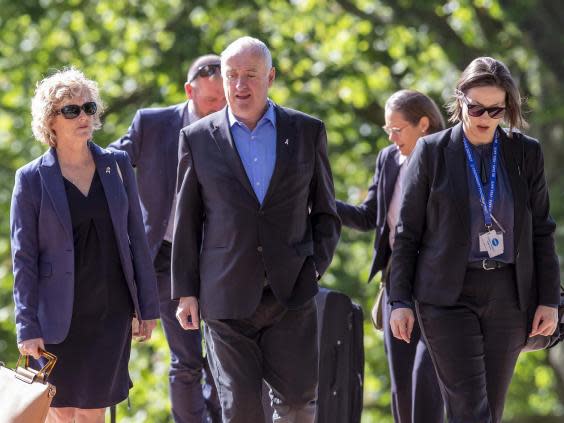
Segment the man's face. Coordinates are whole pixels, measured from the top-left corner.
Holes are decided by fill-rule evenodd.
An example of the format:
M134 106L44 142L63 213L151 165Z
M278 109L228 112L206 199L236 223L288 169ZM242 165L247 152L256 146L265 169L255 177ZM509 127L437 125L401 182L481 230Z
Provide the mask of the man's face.
M223 84L227 101L232 113L250 129L254 129L258 121L264 113L267 104L268 90L274 81L275 71L273 67L267 69L266 63L262 56L251 49L244 49L225 59L222 63L222 73L224 77Z
M206 77L199 76L190 83L185 83L185 90L187 95L193 102L197 115L201 118L219 110L223 108L226 103L222 85L222 78L220 72L216 72L212 76Z

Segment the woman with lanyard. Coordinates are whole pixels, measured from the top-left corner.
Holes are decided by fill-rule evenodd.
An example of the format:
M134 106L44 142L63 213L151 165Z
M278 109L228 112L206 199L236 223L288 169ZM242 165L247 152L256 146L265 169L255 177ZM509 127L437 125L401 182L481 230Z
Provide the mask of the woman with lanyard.
M396 338L409 342L415 316L407 305L414 300L421 328L438 376L449 423L480 423L501 422L505 399L517 358L528 336L552 334L556 328L559 297L559 266L554 243L555 224L549 214L549 201L542 154L539 142L514 130L525 126L519 93L507 67L496 59L481 57L471 62L460 77L449 109L454 127L423 138L418 144L408 166L404 184L404 194L392 257L390 301L393 309L390 319L391 330ZM502 118L508 126L507 132L499 126Z

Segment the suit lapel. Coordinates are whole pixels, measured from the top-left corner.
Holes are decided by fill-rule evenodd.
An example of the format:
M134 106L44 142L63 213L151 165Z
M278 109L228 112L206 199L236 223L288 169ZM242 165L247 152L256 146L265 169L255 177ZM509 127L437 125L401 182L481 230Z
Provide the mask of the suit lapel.
M399 149L394 149L389 155L384 165L384 169L382 169L382 174L384 185L385 213L387 213L387 210L392 198L396 183L399 173L400 167L401 167L399 163L400 155Z
M295 147L297 141L296 130L293 122L285 111L280 106L274 106L276 115L276 131L277 135L276 144L276 157L274 170L263 203L265 205L270 196L284 176L286 169L292 157Z
M106 199L114 228L115 232L119 234L120 222L119 216L120 212L120 203L121 205L120 196L123 192L124 183L117 170L117 161L112 153L104 150L95 144L90 142L89 145L95 164L96 170L102 183ZM121 170L123 176L123 170Z
M62 173L58 161L55 148L50 148L44 155L39 171L42 180L45 188L52 202L53 206L60 221L65 230L71 239L73 238L72 225L69 206L64 186Z
M466 172L466 161L464 147L462 139L463 135L462 124L458 123L451 131L451 137L444 151L444 155L451 194L458 212L463 230L463 233L469 236L470 232L469 226L470 218L468 193L468 186Z
M218 115L220 116L218 120L213 122L212 135L216 144L224 156L227 163L233 172L236 178L254 199L258 204L259 202L251 185L236 147L229 128L229 122L227 116L227 108L224 108Z
M163 134L166 138L163 140L166 148L166 158L167 168L166 172L167 189L167 193L175 193L176 184L178 161L178 146L179 134L184 125L184 113L188 114L187 101L175 107L174 112L168 121L165 134ZM171 205L172 203L172 197L170 197Z
M521 162L522 155L523 141L517 138L517 136L513 139L509 139L503 130L499 130L500 149L504 160L504 163L512 191L514 208L514 241L515 251L517 251L518 242L520 237L521 229L523 225L523 219L526 203L527 205L527 188L525 182L525 177L521 177L523 165Z

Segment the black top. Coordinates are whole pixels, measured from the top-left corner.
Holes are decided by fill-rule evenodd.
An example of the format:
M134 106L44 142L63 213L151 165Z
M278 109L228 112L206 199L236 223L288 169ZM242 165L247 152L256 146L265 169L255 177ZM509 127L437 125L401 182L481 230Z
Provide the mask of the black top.
M81 317L101 319L110 314L124 311L124 304L132 304L123 273L112 223L107 203L99 175L95 171L88 195L84 196L80 190L68 180L64 180L72 221L75 257L75 297L73 311L73 321L77 317Z

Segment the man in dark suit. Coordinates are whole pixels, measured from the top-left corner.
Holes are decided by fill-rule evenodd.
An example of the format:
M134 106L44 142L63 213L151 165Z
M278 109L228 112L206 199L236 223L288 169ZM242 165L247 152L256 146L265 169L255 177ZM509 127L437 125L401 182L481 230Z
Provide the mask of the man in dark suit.
M206 410L213 422L220 422L219 407L214 388L205 402L201 384L202 370L206 363L202 355L200 331L186 332L179 327L175 317L177 301L171 300L170 263L175 204L176 171L178 163L178 135L181 129L203 117L224 107L225 102L220 71L220 58L216 55L205 55L196 59L190 67L184 88L189 101L163 108L142 109L137 112L127 134L108 147L127 152L136 171L145 228L157 277L159 290L161 322L171 351L171 366L169 374L172 413L176 423L202 423Z
M184 329L198 329L201 310L208 355L221 403L224 423L262 422L264 418L261 400L263 378L270 387L275 422L313 422L315 417L318 365L316 307L313 297L318 290L317 281L329 265L340 234L340 223L336 211L332 178L327 153L325 128L322 122L303 113L278 106L268 99L268 90L276 76L270 53L264 42L245 36L230 44L221 56L227 107L182 130L180 136L176 216L172 257L172 295L180 300L176 317Z

